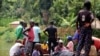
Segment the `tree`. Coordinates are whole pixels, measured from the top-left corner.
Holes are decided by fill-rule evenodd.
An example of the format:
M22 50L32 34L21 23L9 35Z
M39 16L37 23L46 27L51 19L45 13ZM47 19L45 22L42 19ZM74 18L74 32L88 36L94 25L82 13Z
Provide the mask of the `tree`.
M2 0L0 0L0 10L2 6Z
M47 24L49 19L49 10L52 4L53 0L40 0L39 5L40 3L40 12L41 16L43 19L44 24Z

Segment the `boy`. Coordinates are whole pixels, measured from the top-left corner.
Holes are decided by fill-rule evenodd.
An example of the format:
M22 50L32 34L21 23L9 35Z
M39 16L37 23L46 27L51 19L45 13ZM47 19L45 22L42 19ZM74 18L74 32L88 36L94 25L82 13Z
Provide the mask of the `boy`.
M48 52L48 46L46 42L45 42L41 44L42 53L45 54L49 53Z
M60 40L59 39L58 44L55 48L55 51L53 52L60 52L66 50L67 50L65 46L64 45L62 40Z
M36 43L34 47L34 49L32 55L33 56L40 56L41 55L40 50L41 50L41 46L40 43Z

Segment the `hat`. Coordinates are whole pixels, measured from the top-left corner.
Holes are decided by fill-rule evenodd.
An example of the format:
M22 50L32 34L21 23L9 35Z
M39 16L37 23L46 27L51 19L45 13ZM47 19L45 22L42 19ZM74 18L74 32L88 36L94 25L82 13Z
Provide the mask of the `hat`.
M60 40L57 42L62 43L63 43L63 40Z
M67 39L69 41L73 40L72 39L72 36L68 36Z

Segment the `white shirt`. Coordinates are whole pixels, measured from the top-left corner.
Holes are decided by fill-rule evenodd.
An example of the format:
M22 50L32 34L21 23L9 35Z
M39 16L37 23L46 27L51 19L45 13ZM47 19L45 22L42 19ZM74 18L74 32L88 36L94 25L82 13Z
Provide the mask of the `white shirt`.
M23 45L20 43L15 43L11 48L9 54L11 55L9 56L14 56L14 54L21 48L19 47Z
M38 35L40 32L40 28L38 26L34 26L33 28L34 32L34 38L33 42L39 42L40 40L39 39L39 35Z

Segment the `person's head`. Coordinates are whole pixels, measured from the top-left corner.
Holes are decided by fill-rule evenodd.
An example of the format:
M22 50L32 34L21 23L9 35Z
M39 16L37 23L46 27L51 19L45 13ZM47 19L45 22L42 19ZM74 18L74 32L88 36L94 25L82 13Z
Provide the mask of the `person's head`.
M21 48L25 46L23 45L21 40L16 40L16 43L21 43L17 45Z
M60 40L62 38L58 37L57 36L57 40Z
M41 44L40 43L36 43L34 47L34 49L39 50L41 50Z
M23 26L24 25L24 21L20 21L19 24Z
M27 27L27 23L25 21L23 24L24 29L25 28Z
M47 44L45 40L43 43L43 44Z
M50 25L54 25L54 22L52 21L51 20Z
M63 47L63 40L59 40L58 43L59 47Z
M34 21L31 20L29 23L31 28L32 27L34 26Z
M68 41L72 41L72 36L68 36L67 39Z
M92 9L91 8L91 2L90 1L86 1L84 4L84 8L86 8L88 10Z
M35 26L39 26L39 24L37 23L35 23Z
M16 43L22 43L22 41L20 40L16 40Z

